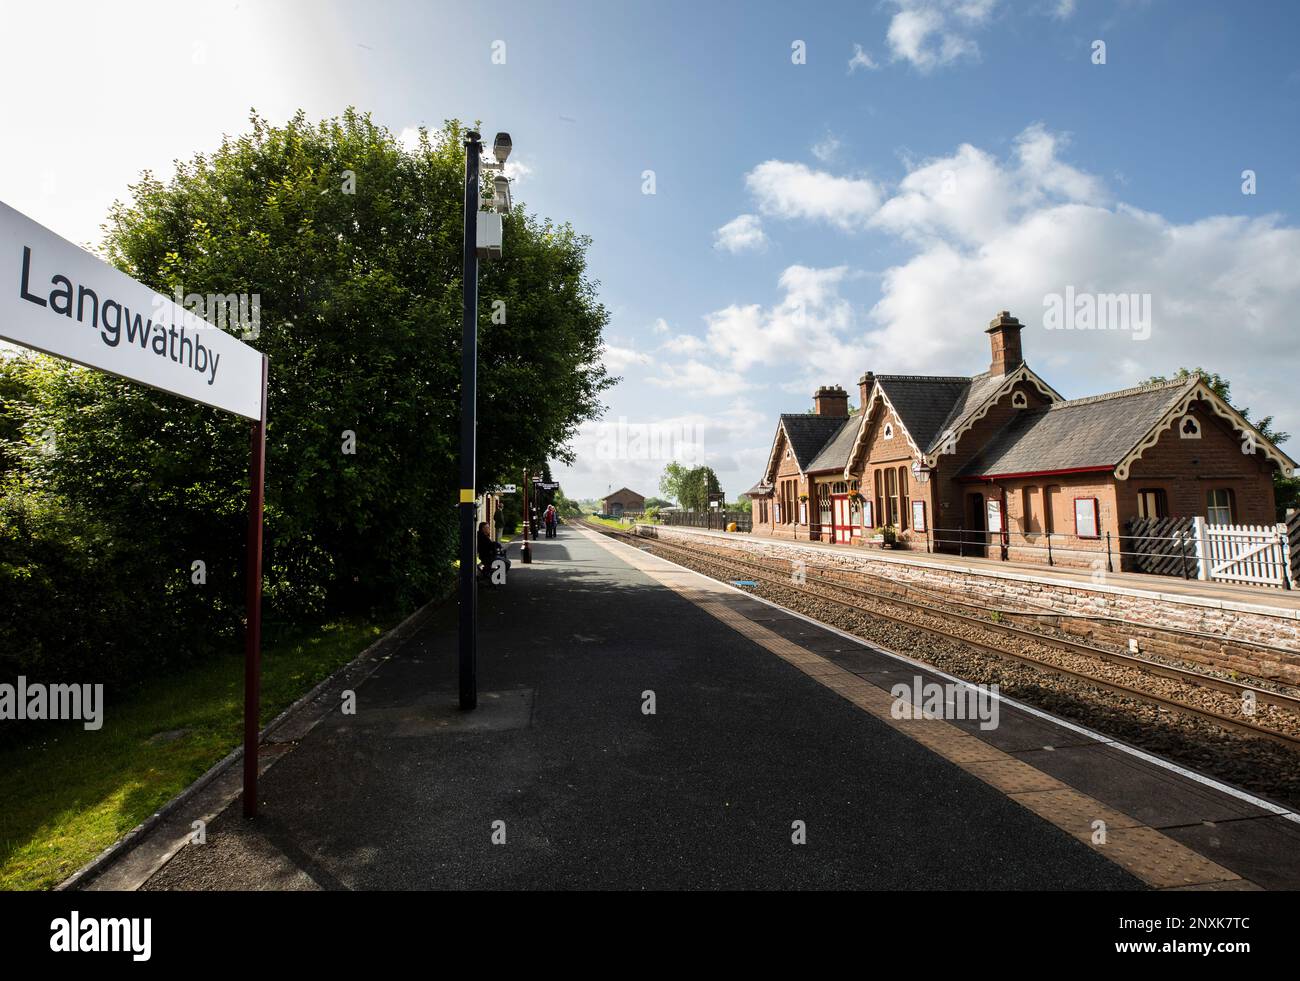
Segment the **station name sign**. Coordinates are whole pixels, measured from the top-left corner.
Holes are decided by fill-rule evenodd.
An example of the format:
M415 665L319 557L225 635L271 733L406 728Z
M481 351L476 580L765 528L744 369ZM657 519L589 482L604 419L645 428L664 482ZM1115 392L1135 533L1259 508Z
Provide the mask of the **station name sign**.
M216 327L168 297L162 296L0 201L0 338L255 420L262 419L262 354L232 335Z

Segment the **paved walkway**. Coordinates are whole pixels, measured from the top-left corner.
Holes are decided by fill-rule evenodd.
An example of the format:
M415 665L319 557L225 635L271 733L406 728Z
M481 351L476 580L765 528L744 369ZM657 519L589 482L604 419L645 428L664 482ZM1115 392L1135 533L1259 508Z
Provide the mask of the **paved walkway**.
M455 607L447 607L357 688L357 714L331 713L263 774L261 818L243 821L237 802L210 823L207 844L186 846L148 882L147 888L429 889L434 888L677 888L1072 889L1141 888L1142 882L998 789L862 708L755 639L631 559L651 558L568 526L557 539L535 543L533 566L513 565L509 585L481 593L480 709L464 715L455 708ZM866 649L739 596L754 618L826 657L867 655ZM804 822L807 844L792 843L793 822ZM1021 730L1021 737L1041 749L1043 734ZM642 712L647 691L654 694L655 714Z

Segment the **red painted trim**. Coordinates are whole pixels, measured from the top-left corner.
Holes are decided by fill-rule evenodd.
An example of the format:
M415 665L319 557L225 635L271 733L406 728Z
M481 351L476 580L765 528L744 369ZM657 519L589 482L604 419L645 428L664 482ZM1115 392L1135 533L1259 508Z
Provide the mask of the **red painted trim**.
M990 482L1001 480L1049 476L1068 474L1113 472L1115 466L1095 466L1093 467L1086 467L1051 470L996 474L992 475L970 475L959 478L961 482L967 483Z

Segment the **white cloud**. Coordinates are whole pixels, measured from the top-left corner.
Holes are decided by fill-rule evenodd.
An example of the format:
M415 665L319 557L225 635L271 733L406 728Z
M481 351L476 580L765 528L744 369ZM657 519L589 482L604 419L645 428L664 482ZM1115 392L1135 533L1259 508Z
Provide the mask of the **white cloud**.
M618 374L633 365L650 365L653 359L649 355L631 348L621 347L608 344L603 344L602 349L602 361L607 370L613 374Z
M879 65L874 61L869 53L864 51L860 44L854 43L854 51L848 62L848 73L853 74L860 68L868 70L874 70L879 68Z
M1074 13L1076 5L1075 0L1057 0L1053 13L1054 16L1059 19L1067 19Z
M661 375L649 378L650 382L661 387L686 390L700 396L733 395L753 387L739 371L725 371L692 358L682 365L664 364L661 368Z
M1067 141L1036 124L1023 131L1015 142L1015 161L1004 165L992 156L966 143L951 156L932 160L912 169L874 216L871 224L914 241L948 240L968 244L986 241L1020 219L1029 208L1051 201L1101 204L1109 197L1102 182L1058 160L1056 153Z
M514 184L528 180L535 172L533 167L526 162L512 157L506 164L504 170L504 175Z
M782 297L772 305L736 302L707 315L707 342L715 354L738 373L769 366L780 375L771 384L797 395L827 381L850 382L869 367L878 371L971 374L986 367L990 355L983 328L998 310L1008 309L1025 323L1024 354L1068 395L1083 395L1130 385L1184 366L1204 366L1234 381L1234 397L1260 415L1274 413L1281 430L1300 432L1300 412L1294 407L1295 311L1300 308L1300 228L1277 217L1211 215L1180 222L1118 200L1104 180L1066 162L1067 138L1036 123L1026 128L1002 157L965 143L945 157L915 163L877 210L857 212L857 227L883 232L908 251L906 257L880 274L880 298L869 311L859 313L839 291L852 273L846 266L823 269L792 265L781 276ZM1154 315L1148 340L1124 331L1050 331L1044 328L1044 299L1069 287L1079 292L1150 294ZM813 221L828 220L828 209L787 189L785 197L772 196L771 208ZM776 173L771 160L754 173ZM827 376L843 370L848 380Z
M398 141L404 149L411 153L418 151L420 143L420 138L419 127L416 125L411 125L403 128L398 135Z
M970 30L983 26L990 18L998 0L891 0L898 8L887 29L887 38L894 60L906 61L921 71L928 72L963 59L979 60L978 44L969 35Z
M865 355L864 347L845 336L854 322L851 304L839 294L839 287L850 271L844 266L822 269L793 265L783 272L778 285L785 291L782 300L767 309L757 304L729 306L707 315L709 346L729 364L741 372L757 365L781 365L784 371L797 371L803 365L860 363Z
M840 139L833 134L828 132L825 137L811 147L811 151L816 158L823 163L827 163L835 159L842 145Z
M715 233L714 248L735 254L746 251L759 251L765 248L768 243L768 239L762 227L761 220L758 216L750 214L742 214L719 228Z
M657 318L652 325L652 331L657 334L671 333L671 328L667 321L663 318Z
M682 334L671 337L661 345L660 350L679 355L697 355L703 353L707 348L707 344L698 336L687 334Z
M762 213L783 218L812 218L826 221L846 229L858 226L880 206L880 189L868 178L846 178L811 169L804 164L770 160L760 164L746 175L746 185L758 202Z
M1102 181L1057 159L1063 139L1036 125L1021 133L1009 158L1003 161L967 145L950 157L915 168L872 222L914 247L912 257L884 272L881 297L863 326L869 355L860 363L880 370L971 373L988 363L987 340L980 329L998 310L1009 309L1027 325L1023 340L1028 361L1053 369L1048 376L1076 395L1116 388L1189 365L1218 371L1234 382L1234 395L1260 415L1274 412L1284 431L1300 428L1288 377L1295 365L1294 311L1300 308L1300 229L1276 217L1208 216L1182 223L1114 200ZM1044 298L1069 286L1077 292L1150 294L1154 313L1149 340L1121 331L1048 331L1043 326ZM956 173L956 192L945 196L937 183L940 172Z

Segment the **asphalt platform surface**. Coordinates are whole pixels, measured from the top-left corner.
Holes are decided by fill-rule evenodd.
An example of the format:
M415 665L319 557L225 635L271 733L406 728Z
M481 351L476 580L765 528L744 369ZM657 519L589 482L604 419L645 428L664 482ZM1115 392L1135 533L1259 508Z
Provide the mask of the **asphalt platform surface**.
M480 590L479 709L467 714L456 708L456 606L451 602L358 688L356 715L333 712L262 776L260 817L245 822L237 801L209 825L207 844L186 846L145 885L150 889L1110 889L1142 889L1141 882L994 789L886 725L628 564L583 532L566 525L555 539L534 543L534 564L522 567L514 545L509 584ZM794 844L795 822L803 822L807 843ZM642 711L653 692L654 714Z

